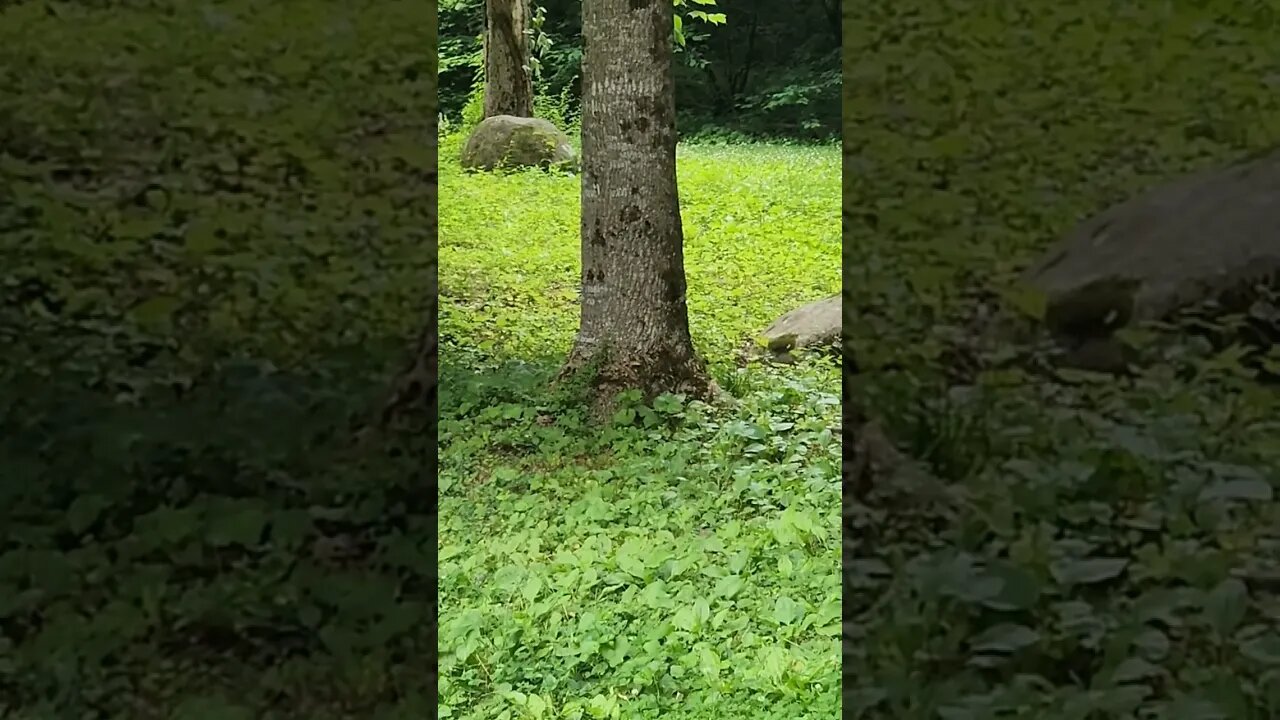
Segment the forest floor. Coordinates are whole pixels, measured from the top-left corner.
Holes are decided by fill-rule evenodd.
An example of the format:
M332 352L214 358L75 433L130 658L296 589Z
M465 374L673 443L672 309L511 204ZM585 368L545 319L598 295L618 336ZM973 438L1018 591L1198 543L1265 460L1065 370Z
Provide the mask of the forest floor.
M371 416L422 326L434 256L426 227L431 134L429 60L422 36L432 9L419 2L385 2L375 14L339 1L289 0L278 3L167 4L5 3L0 10L0 552L0 718L44 719L424 718L432 712L434 501L423 473L435 438L396 438L392 453L350 451L350 421Z
M765 145L681 146L678 165L693 338L717 379L739 402L729 410L666 395L647 406L630 400L605 427L589 425L574 397L549 392L548 384L570 347L578 320L579 177L531 171L504 175L464 174L456 165L457 137L442 142L440 252L441 332L440 717L759 718L835 718L839 701L839 368L827 360L772 370L733 362L740 343L788 309L839 292L838 150Z
M1235 319L1207 315L1198 325L1135 329L1124 341L1157 353L1133 378L1027 371L1008 344L973 351L972 322L986 305L1037 313L1014 283L1017 273L1081 220L1150 186L1272 146L1280 136L1280 99L1255 65L1274 33L1273 9L1231 2L1165 5L1162 9L1030 2L1017 20L998 9L967 14L924 0L898 4L892 13L846 2L845 290L857 367L852 394L894 439L965 498L945 511L910 496L852 506L849 528L845 717L885 720L1013 718L1211 718L1259 720L1280 715L1280 391L1257 377L1259 368L1280 369L1280 351L1205 343L1206 332L1229 337Z

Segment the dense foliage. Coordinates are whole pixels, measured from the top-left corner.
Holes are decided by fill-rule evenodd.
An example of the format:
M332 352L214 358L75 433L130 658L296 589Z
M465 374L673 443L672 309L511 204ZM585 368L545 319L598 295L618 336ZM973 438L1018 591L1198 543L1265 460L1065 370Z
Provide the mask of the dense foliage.
M434 500L424 486L425 442L404 437L360 453L349 442L351 420L369 415L421 326L435 247L422 231L435 191L425 181L435 134L433 12L422 2L355 3L308 0L198 4L158 1L120 3L6 2L0 10L0 398L0 716L28 718L422 718L432 705Z
M690 0L676 11L686 18L682 24L685 42L676 55L676 85L679 126L684 136L761 136L797 139L828 139L839 133L839 3L832 0L809 0L782 3L766 0L722 0L713 7ZM582 53L581 0L543 0L534 4L534 61L538 94L564 99L576 109ZM455 121L475 91L482 62L483 0L443 0L440 4L440 96L442 112ZM724 23L710 23L697 19L696 12L724 14Z
M646 406L631 397L603 427L591 423L574 387L547 388L570 347L578 321L579 178L538 172L472 176L455 169L460 135L445 139L441 154L440 305L441 359L440 682L441 718L697 718L834 718L838 713L839 580L838 575L839 369L824 361L786 368L736 367L740 344L782 312L835 291L838 285L837 158L833 148L683 146L679 158L692 334L720 383L738 399L734 407L715 407L667 395Z
M853 378L860 403L968 499L949 516L919 499L852 507L845 587L854 612L845 649L846 713L864 718L1164 718L1272 718L1280 714L1280 517L1277 427L1280 395L1241 364L1242 347L1215 349L1187 333L1162 360L1129 381L1062 372L1052 379L1008 367L965 377L955 352L983 303L1001 302L1014 273L1078 220L1146 186L1280 142L1275 3L1216 1L1171 3L989 3L966 7L936 2L845 3L845 291L852 310L846 323L863 373ZM1004 349L978 359L993 369Z

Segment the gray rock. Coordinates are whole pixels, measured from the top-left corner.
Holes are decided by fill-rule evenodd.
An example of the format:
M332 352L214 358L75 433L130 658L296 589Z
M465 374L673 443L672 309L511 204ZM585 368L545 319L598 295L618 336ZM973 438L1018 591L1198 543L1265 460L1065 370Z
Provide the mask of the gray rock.
M795 362L793 351L800 349L813 349L834 352L839 352L842 327L842 297L838 295L804 305L783 315L756 336L767 344L762 348L755 342L749 343L755 354L782 363Z
M1280 148L1221 169L1198 173L1149 190L1082 223L1025 272L1022 279L1045 296L1045 323L1056 336L1076 341L1107 337L1119 327L1143 321L1168 319L1179 310L1216 300L1225 312L1238 311L1253 301L1258 285L1275 285L1280 276L1280 152Z
M466 141L461 153L461 164L465 169L490 171L498 167L516 168L527 167L560 167L576 171L578 167L577 156L566 134L544 119L497 115L485 119L478 124Z

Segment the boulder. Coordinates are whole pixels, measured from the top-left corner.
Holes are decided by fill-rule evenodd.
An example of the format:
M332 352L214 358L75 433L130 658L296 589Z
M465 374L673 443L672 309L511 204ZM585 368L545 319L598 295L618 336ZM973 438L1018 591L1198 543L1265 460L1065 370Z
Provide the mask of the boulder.
M547 120L503 115L497 115L485 119L478 124L467 139L461 153L461 164L465 169L490 171L498 167L518 168L523 167L561 167L576 171L578 166L577 157L567 135Z
M1214 301L1223 313L1247 310L1262 285L1275 287L1280 275L1280 147L1225 168L1198 173L1149 190L1080 224L1023 274L1023 281L1045 297L1045 322L1051 332L1070 347L1110 337L1116 329L1135 322L1171 319L1178 311Z
M756 342L749 343L758 356L763 356L776 362L795 362L793 351L806 348L839 353L842 327L842 298L838 295L810 303L784 314L756 336L766 344L762 347Z

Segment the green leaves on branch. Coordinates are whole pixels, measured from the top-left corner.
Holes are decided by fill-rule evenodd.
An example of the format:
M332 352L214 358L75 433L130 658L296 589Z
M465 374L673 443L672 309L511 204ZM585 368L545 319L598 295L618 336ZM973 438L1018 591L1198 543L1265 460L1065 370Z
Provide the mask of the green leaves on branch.
M721 25L726 23L727 19L725 13L712 13L702 10L695 9L684 13L689 17L713 25ZM686 44L686 37L684 33L684 25L682 16L678 11L674 16L674 33L677 44L683 48ZM690 2L696 5L707 7L715 6L715 0L673 0L674 7L684 7Z

